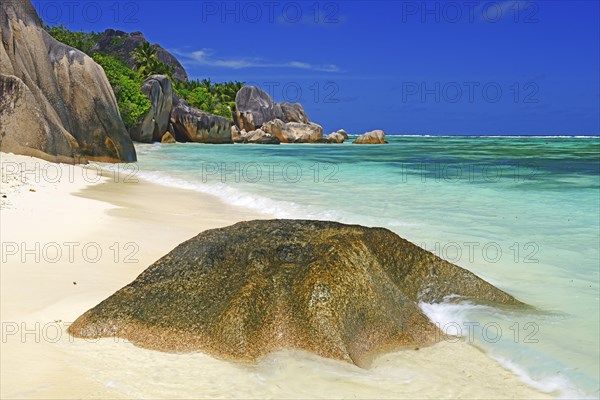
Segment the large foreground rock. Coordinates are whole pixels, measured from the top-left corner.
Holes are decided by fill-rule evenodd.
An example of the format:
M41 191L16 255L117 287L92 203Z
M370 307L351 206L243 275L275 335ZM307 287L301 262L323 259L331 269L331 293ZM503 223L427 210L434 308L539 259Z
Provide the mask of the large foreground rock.
M169 127L171 110L173 105L173 88L169 78L162 75L152 75L144 81L141 88L141 92L147 97L151 104L150 108L140 123L130 129L130 135L132 139L138 142L149 143L160 141L167 131Z
M190 142L218 144L228 143L232 143L231 128L231 122L226 118L206 113L200 110L190 106L187 102L173 95L173 107L171 111L170 118L177 141L182 142Z
M136 160L136 153L128 133L121 119L114 94L102 68L82 52L56 41L43 29L38 15L29 0L1 0L0 5L0 94L0 150L39 157L50 161L71 162L83 162L90 160L113 162L130 162Z
M365 366L372 354L402 346L429 344L441 338L439 330L420 310L417 301L440 302L452 294L471 301L521 306L517 300L464 269L451 264L386 230L321 221L272 220L244 222L225 228L206 231L183 243L152 265L135 280L78 318L67 330L76 337L91 338L115 336L125 338L139 346L173 352L204 351L226 359L252 360L266 353L284 348L299 348L324 356Z
M381 130L375 130L363 134L353 141L353 144L386 144L385 137L385 133Z

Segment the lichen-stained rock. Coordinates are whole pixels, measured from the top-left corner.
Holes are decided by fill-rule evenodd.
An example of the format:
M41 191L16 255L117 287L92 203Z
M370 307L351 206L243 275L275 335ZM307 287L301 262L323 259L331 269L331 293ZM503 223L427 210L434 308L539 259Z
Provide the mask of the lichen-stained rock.
M228 143L232 143L231 122L226 118L206 113L193 107L189 106L187 102L173 95L173 105L170 116L171 121L177 141L182 142L190 142L218 144Z
M68 329L69 333L80 338L123 337L141 347L173 352L204 351L219 357L236 360L254 360L267 353L286 348L304 349L318 355L367 366L373 354L401 347L426 345L442 338L440 331L421 311L417 302L441 302L448 298L524 307L519 301L464 269L445 261L383 228L369 228L323 221L291 220L264 220L239 223L229 227L206 231L180 245L148 268L132 282L78 318Z
M386 144L389 142L385 141L385 133L381 130L376 130L368 132L361 135L353 141L353 144Z
M171 82L168 77L161 75L152 75L144 81L141 88L141 92L147 97L151 104L150 108L140 123L130 129L130 135L133 140L138 142L149 143L160 141L169 128L170 118L170 114L173 104L173 90Z
M176 141L174 137L170 132L166 132L161 139L161 143L165 144L176 143Z
M1 0L0 5L0 74L2 91L0 105L0 150L39 157L52 161L71 162L84 162L88 159L111 162L130 162L136 160L136 153L128 133L121 119L115 97L103 69L84 53L58 42L46 33L30 0Z

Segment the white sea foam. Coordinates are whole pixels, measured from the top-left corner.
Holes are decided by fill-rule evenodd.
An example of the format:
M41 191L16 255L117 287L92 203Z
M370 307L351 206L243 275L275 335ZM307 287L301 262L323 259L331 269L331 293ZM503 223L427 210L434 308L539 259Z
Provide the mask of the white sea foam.
M546 393L558 393L558 399L594 399L594 397L587 395L576 389L566 377L559 375L537 378L533 378L526 370L526 369L511 361L505 358L491 354L490 357L495 360L501 365L513 373L524 383L529 386Z
M215 196L225 203L234 206L241 207L278 218L286 218L290 219L299 218L305 218L321 220L336 220L342 218L341 212L333 210L325 210L317 212L311 212L306 208L294 202L288 201L277 201L261 195L249 193L222 183L209 183L205 184L193 183L187 180L166 175L159 172L140 172L139 175L142 179L165 186L197 191Z
M500 316L500 311L488 306L474 304L469 302L454 303L452 304L446 302L435 304L420 302L419 306L428 318L439 326L448 334L454 334L458 332L459 336L464 337L469 334L468 323L473 321L473 313L482 312L494 316ZM496 354L486 346L487 354L501 365L515 374L524 384L546 393L557 394L559 399L581 399L594 398L579 391L565 376L559 375L544 375L535 377L524 367L515 362ZM462 330L453 329L447 332L445 327L461 327ZM457 296L450 296L444 300L449 300Z

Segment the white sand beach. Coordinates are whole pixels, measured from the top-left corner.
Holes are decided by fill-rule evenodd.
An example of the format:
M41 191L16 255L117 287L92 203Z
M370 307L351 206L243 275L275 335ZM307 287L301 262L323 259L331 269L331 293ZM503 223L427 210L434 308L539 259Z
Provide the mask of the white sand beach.
M549 398L553 396L531 388L475 347L462 343L443 342L427 348L399 351L379 357L368 370L296 351L284 351L270 355L255 365L234 364L202 354L170 354L142 349L120 340L107 339L92 341L70 338L65 331L69 323L131 281L147 267L180 243L207 229L226 226L241 221L270 216L227 205L209 195L147 183L133 176L126 182L126 174L103 173L104 177L97 179L98 167L51 164L38 159L2 153L0 232L2 248L1 279L1 313L2 325L1 366L1 398L363 398Z

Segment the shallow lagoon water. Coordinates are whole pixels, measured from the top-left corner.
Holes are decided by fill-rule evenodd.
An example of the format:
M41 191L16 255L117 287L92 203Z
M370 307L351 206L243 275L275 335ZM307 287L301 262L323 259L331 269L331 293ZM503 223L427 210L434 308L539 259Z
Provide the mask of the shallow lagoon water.
M457 333L516 373L529 385L548 391L558 390L565 397L599 395L599 368L600 170L600 138L534 137L389 137L390 144L384 146L332 145L209 145L187 144L138 146L140 177L159 183L214 194L227 203L243 206L282 218L325 219L387 228L450 261L472 271L536 309L527 313L510 313L469 304L451 305L421 305L428 315L450 334Z

